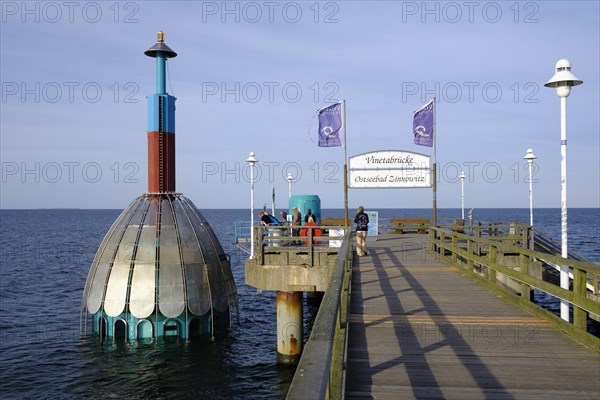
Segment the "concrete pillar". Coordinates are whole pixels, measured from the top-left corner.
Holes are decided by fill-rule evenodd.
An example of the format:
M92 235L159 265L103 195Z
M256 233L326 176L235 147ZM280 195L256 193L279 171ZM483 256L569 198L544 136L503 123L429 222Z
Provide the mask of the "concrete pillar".
M298 364L302 352L303 338L303 292L290 292L278 291L276 300L277 324L277 360L278 364L294 365Z

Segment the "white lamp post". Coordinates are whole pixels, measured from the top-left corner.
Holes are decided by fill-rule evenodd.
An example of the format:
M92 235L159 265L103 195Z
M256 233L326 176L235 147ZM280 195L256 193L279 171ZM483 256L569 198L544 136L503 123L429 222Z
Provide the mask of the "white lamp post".
M561 254L563 258L568 258L567 235L567 141L566 118L566 98L570 95L571 87L584 83L571 73L571 65L569 60L565 59L560 59L556 64L556 72L548 82L544 86L556 89L556 93L560 97L561 113ZM560 278L561 288L569 289L569 267L561 265ZM561 299L561 318L569 322L569 303Z
M290 197L291 199L292 191L292 182L293 178L291 174L292 173L288 173L287 175L288 187L288 201Z
M250 212L251 220L250 218L251 223L250 230L250 259L254 259L254 166L258 161L255 156L255 152L250 152L247 160L246 161L250 166L250 182L251 186L250 197Z
M463 222L465 217L464 214L464 184L465 176L464 171L461 171L461 173L459 177L461 181L461 217L463 220Z
M533 250L534 248L534 242L533 219L533 188L532 171L532 167L533 161L538 158L534 154L532 149L528 149L526 154L523 158L528 161L529 181L529 198L530 220L531 231L530 238L530 249Z

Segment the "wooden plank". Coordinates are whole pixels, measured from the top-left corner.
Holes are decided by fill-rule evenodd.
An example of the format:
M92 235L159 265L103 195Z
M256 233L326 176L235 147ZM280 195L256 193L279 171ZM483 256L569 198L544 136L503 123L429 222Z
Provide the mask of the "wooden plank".
M427 238L419 235L384 236L374 243L369 242L369 255L354 260L348 344L346 399L415 399L419 398L444 399L599 399L600 356L552 327L549 323L522 310L464 276L457 270L436 261L435 256L427 252Z

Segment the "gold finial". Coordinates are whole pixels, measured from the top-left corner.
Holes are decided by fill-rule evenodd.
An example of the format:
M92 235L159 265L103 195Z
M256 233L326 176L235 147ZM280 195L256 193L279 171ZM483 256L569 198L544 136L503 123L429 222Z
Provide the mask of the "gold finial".
M156 37L157 35L157 42L164 42L164 32L162 31L158 31L160 32L157 32Z

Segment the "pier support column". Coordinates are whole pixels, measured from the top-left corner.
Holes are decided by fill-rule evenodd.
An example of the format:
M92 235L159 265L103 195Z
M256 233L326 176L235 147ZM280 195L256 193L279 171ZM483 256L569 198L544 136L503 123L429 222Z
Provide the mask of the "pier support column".
M290 292L278 291L276 300L277 324L277 360L278 364L294 365L298 364L302 352L303 328L303 292Z

